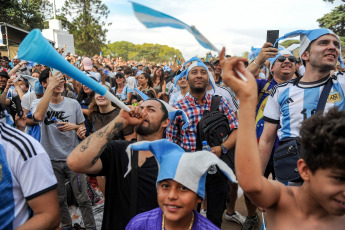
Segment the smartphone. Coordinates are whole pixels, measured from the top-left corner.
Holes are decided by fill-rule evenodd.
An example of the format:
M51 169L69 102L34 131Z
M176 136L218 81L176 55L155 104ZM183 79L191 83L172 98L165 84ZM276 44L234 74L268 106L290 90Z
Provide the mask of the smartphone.
M274 46L274 48L278 48L278 43L275 44L276 41L279 37L279 30L267 30L267 36L266 41L272 43Z

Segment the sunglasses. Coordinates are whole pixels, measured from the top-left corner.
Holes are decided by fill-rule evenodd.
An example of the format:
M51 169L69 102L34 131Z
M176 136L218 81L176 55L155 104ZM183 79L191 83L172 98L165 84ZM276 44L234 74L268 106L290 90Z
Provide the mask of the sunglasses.
M122 76L117 76L114 78L119 79L125 78Z
M296 62L296 58L293 56L285 57L287 56L279 56L277 60L280 62L284 62L287 58L290 62L294 62L295 63Z

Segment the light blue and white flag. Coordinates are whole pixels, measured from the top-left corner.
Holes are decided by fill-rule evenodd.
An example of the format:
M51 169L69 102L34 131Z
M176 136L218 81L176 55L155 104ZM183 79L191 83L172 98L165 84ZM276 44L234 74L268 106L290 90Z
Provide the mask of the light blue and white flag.
M208 40L194 27L196 26L190 26L183 22L171 16L155 10L140 4L131 1L135 15L140 22L147 28L164 27L170 27L178 29L185 29L190 32L203 47L207 49L213 50L219 52L219 50Z

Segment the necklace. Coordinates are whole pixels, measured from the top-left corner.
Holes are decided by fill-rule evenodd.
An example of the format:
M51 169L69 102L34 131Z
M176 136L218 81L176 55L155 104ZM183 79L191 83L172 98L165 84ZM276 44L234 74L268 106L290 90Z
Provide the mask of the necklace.
M191 229L194 223L194 210L192 213L192 220L188 229L188 230L192 230ZM163 212L162 217L162 230L165 230L165 217Z

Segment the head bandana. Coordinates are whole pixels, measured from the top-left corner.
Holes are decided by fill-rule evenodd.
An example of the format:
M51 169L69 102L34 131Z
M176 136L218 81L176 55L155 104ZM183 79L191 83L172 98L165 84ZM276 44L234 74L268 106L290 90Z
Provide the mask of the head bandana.
M156 98L152 98L152 99L157 100L164 104L168 112L168 116L170 120L170 124L174 119L175 117L181 115L184 122L185 122L182 127L183 129L187 128L189 124L189 120L186 114L183 110L173 108L173 107L164 101ZM137 92L136 93L140 95L144 101L151 99L145 94L139 90L135 88L133 89Z
M221 160L214 154L208 151L186 152L179 146L165 139L161 139L153 142L144 141L129 145L127 148L127 152L129 160L128 166L128 170L125 176L131 171L131 150L144 151L150 150L157 160L159 171L157 181L157 183L166 179L171 179L185 186L204 199L205 195L205 185L208 168L212 165L217 165L222 172L234 183L237 183L236 178L232 170Z
M294 37L300 35L300 52L299 52L301 60L303 59L301 57L308 47L310 43L322 36L325 35L329 34L333 35L338 39L339 43L341 42L339 38L335 33L330 30L325 28L320 28L322 29L306 30L298 30L288 33L281 37L277 39L275 43L283 39ZM343 62L342 63L341 55L339 55L338 60L343 68L345 68L345 66ZM341 54L341 49L339 46L339 48Z
M282 49L284 50L280 50L276 56L272 58L267 59L270 61L270 69L271 69L276 60L282 55L286 55L287 54L292 55L291 51L286 49Z
M194 57L187 61L185 64L184 62L183 68L185 68L186 64L187 64L191 62L193 63L186 69L182 71L179 75L175 77L175 87L176 85L178 80L183 77L186 77L186 80L188 80L188 75L191 69L192 70L194 67L199 66L204 67L208 74L208 78L212 87L215 93L215 89L216 85L214 79L212 75L208 70L208 68L198 57Z

